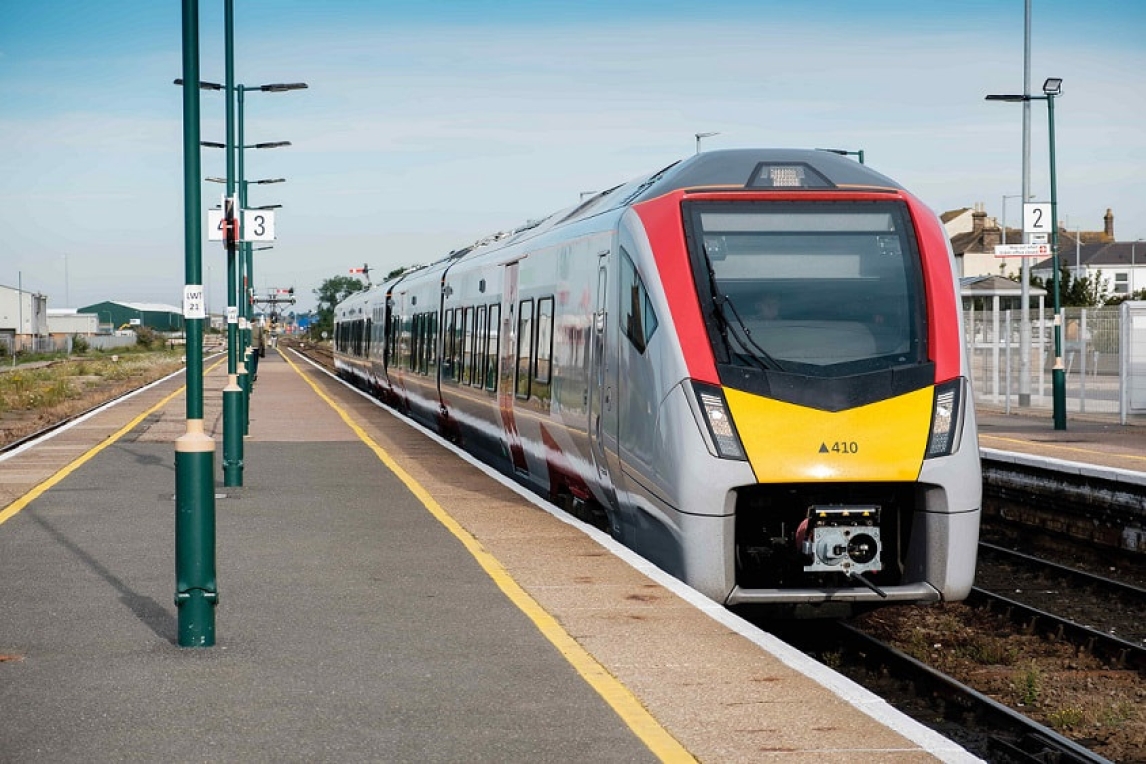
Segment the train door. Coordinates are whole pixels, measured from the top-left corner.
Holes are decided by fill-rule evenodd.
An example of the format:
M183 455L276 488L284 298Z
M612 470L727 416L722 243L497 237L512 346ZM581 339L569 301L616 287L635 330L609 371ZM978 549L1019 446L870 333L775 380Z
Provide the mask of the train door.
M615 468L617 422L614 401L614 386L615 370L609 362L609 295L608 250L600 253L598 259L596 297L593 317L590 368L589 416L588 429L597 481L602 491L614 533L620 530L612 510L617 506L613 475L620 475Z
M517 367L517 332L518 262L512 262L505 265L504 287L501 310L500 351L501 360L498 384L498 405L506 443L514 470L519 473L528 474L528 469L521 437L517 427L514 408L516 392L514 371Z

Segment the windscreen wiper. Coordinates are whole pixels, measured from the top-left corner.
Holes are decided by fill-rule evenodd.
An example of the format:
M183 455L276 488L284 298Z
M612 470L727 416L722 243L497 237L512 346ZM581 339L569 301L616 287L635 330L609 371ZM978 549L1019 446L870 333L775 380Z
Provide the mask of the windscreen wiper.
M721 321L725 329L723 333L726 338L733 340L743 354L756 363L760 368L784 371L783 365L759 345L752 336L751 330L746 327L731 299L723 294L716 293L712 296L717 307L717 316ZM730 321L728 317L729 312L735 321Z

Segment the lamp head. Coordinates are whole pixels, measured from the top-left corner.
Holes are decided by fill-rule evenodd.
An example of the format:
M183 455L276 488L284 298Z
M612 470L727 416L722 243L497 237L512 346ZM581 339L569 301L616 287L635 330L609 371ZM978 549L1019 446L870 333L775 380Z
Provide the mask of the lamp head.
M1043 92L1048 96L1060 96L1062 93L1062 78L1046 78L1043 87Z

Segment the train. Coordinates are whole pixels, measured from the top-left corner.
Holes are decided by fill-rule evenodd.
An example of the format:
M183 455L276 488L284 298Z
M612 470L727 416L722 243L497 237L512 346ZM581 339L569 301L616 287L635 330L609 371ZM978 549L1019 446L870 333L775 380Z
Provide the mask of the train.
M889 604L963 600L973 584L981 513L981 470L954 260L948 238L937 215L898 183L847 156L816 149L731 149L703 152L583 199L576 205L488 237L351 295L336 306L333 345L337 372L633 550L716 602L791 618L844 617Z

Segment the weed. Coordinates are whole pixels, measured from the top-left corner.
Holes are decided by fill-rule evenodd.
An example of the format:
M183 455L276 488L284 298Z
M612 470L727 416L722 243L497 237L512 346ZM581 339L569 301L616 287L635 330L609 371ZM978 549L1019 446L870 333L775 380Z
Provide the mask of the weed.
M1066 730L1078 728L1085 722L1086 715L1082 709L1074 706L1056 710L1047 714L1047 720L1051 727L1058 730Z
M1041 692L1042 671L1033 663L1016 675L1014 686L1017 702L1024 706L1033 706L1038 702Z

